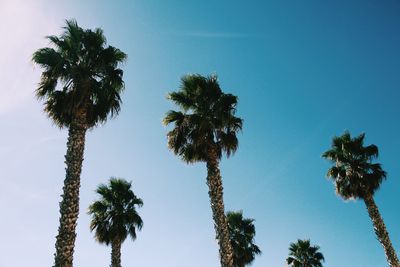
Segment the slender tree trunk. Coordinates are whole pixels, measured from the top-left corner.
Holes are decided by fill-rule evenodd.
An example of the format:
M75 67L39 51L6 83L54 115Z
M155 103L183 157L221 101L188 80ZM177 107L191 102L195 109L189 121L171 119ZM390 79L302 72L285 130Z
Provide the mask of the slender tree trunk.
M375 232L379 241L382 245L384 249L387 261L390 267L400 267L399 261L395 251L392 245L390 238L383 220L380 214L377 206L374 200L372 195L367 195L364 199L369 215L373 223L374 229Z
M121 264L121 243L118 239L117 241L113 241L111 244L112 248L111 257L111 266L109 267L122 267Z
M79 199L80 177L83 159L85 140L85 134L87 129L84 112L70 124L67 146L67 152L65 157L66 169L66 177L64 181L62 200L60 203L60 216L58 232L56 239L55 267L73 267L73 257L76 235L76 230L77 220L79 213Z
M214 227L216 232L216 237L218 241L221 267L233 267L233 252L230 241L228 229L228 225L227 220L225 215L223 199L223 192L222 179L220 174L218 158L215 149L211 149L208 162L207 160L207 169L208 173L207 178L207 184L209 188L209 194L213 216L214 223Z

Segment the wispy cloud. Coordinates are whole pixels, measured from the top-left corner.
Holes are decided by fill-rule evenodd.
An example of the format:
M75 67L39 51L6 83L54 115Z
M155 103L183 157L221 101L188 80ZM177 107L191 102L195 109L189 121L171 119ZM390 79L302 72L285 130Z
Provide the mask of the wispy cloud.
M257 36L258 35L249 33L231 32L224 32L204 31L178 31L174 32L168 32L164 34L170 35L186 37L204 38L225 39L239 39L257 37Z
M39 149L46 145L49 145L50 143L62 141L64 142L65 138L61 133L56 135L51 135L40 138L35 141L35 136L29 136L30 138L25 139L24 142L10 142L9 146L0 145L1 150L0 151L0 158L18 158L17 154L27 154L35 150L35 149Z
M222 38L231 39L246 38L251 37L251 35L243 33L225 32L199 32L194 31L190 32L182 32L181 35L186 36L192 37L209 38Z
M43 200L47 198L47 197L46 193L42 190L41 192L38 188L33 188L19 180L18 181L14 181L10 179L3 179L5 180L0 182L0 186L3 188L8 188L4 192L0 198L0 199L3 198L3 200L8 199L17 199L25 201L34 201Z

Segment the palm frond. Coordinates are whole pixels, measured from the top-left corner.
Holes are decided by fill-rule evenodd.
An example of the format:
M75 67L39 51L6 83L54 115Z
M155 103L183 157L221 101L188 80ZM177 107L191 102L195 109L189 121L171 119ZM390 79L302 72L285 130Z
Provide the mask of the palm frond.
M195 103L193 99L189 96L188 96L186 92L179 91L177 92L171 92L168 96L167 98L172 101L177 105L181 107L184 111L186 111L192 108L195 108Z
M254 261L256 255L261 254L261 250L258 246L254 244L254 239L256 232L255 233L254 219L248 218L243 218L243 211L229 211L226 215L228 223L228 227L230 239L234 254L234 266L244 266L250 264Z
M98 186L96 193L100 195L100 199L94 202L89 208L88 212L92 217L90 228L91 231L95 231L95 237L99 242L108 244L112 242L112 240L118 240L122 242L130 235L133 240L136 239L136 229L140 230L143 225L143 221L137 212L136 207L140 207L143 205L143 201L135 195L131 189L132 183L120 178L111 178L107 185L103 184Z
M42 78L36 93L38 97L45 100L45 110L59 127L69 127L74 118L85 109L88 128L93 127L119 114L122 101L120 96L124 88L123 71L117 66L124 62L127 56L120 50L112 46L107 46L106 39L102 30L98 28L94 30L85 30L78 26L76 20L67 20L63 33L59 36L47 36L53 48L48 47L37 50L32 57L32 61L44 68ZM55 85L61 84L60 89ZM55 90L58 94L52 94Z
M180 89L169 94L168 98L178 106L180 110L167 112L163 122L166 125L174 123L174 128L167 133L169 147L174 153L181 156L186 162L204 161L208 161L208 153L212 147L216 152L219 159L224 152L228 157L234 153L238 146L237 132L241 130L243 121L235 115L237 103L237 97L230 94L223 93L219 85L216 74L206 77L197 74L182 76Z
M332 162L335 165L329 169L327 175L334 181L337 193L345 199L351 199L362 198L368 194L372 194L379 189L381 183L386 177L386 172L383 171L380 164L374 163L371 161L377 158L379 153L377 146L374 145L364 146L365 133L363 133L353 138L347 130L342 136L337 136L332 139L332 148L321 155Z
M291 243L289 247L289 255L287 259L286 258L286 262L289 266L296 267L301 267L305 266L314 267L322 267L322 264L325 260L322 253L319 252L320 246L311 246L310 240L304 240L298 239L295 243Z

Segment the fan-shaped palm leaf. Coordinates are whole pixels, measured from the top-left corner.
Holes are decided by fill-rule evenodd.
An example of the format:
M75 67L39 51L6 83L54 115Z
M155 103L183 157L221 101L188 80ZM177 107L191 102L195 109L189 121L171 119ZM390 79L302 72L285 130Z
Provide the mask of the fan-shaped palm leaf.
M324 260L324 256L319 250L319 246L311 246L310 240L304 240L298 239L296 243L291 243L289 249L289 257L285 260L289 266L296 267L323 267L322 263Z
M258 246L254 244L255 231L254 220L247 218L243 218L242 210L238 212L228 212L227 216L229 231L230 238L234 254L234 267L243 267L250 264L254 261L256 255L261 254L261 251Z
M92 215L92 220L90 226L91 231L95 231L95 236L98 242L112 245L112 262L111 267L121 267L121 245L129 235L134 241L136 238L136 229L140 230L144 223L135 208L143 206L143 201L135 195L131 189L131 183L130 183L123 179L111 178L108 185L101 185L97 188L96 192L100 195L100 199L94 202L89 208L89 214Z

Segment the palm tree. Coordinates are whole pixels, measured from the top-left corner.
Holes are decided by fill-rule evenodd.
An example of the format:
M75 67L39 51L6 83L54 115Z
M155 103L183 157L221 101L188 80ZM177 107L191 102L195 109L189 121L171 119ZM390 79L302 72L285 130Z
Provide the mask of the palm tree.
M318 246L311 246L310 240L304 240L298 239L296 243L291 243L289 249L289 256L286 261L288 265L294 267L323 267L321 261L324 261L324 257L322 253L318 251L321 248Z
M44 110L57 126L61 128L68 128L69 132L65 159L66 169L62 198L60 205L60 223L56 240L55 267L72 267L74 246L76 235L75 229L79 211L79 197L80 179L83 157L86 131L101 123L105 123L110 115L114 116L119 113L121 102L120 94L125 86L122 79L123 71L117 66L126 59L126 55L117 48L110 46L106 46L106 39L101 29L85 30L78 26L76 20L68 20L64 29L64 33L59 36L47 36L54 48L41 48L34 53L32 58L33 62L41 66L44 70L41 76L41 80L36 91L36 97L45 100Z
M231 243L233 251L234 257L234 267L244 267L250 264L254 261L256 255L261 254L261 251L258 246L254 244L255 228L253 223L254 219L247 218L243 218L242 211L235 212L231 211L227 213L228 225Z
M223 267L233 267L233 253L229 238L228 226L224 210L222 178L220 174L219 163L224 152L228 157L235 152L238 146L237 132L242 129L242 119L235 117L237 102L237 97L231 94L226 94L222 92L215 75L204 77L197 74L195 75L187 75L182 78L182 82L180 90L169 94L169 99L179 106L180 111L169 111L163 121L165 125L174 123L174 129L167 133L169 147L173 152L181 157L186 163L205 162L207 166L207 184L209 188L209 194L213 216L215 230L220 249L219 250L221 265Z
M400 264L395 251L390 240L386 227L373 197L374 193L378 190L381 184L386 177L386 172L382 169L381 164L371 162L378 157L378 149L376 145L363 146L365 134L352 138L349 132L345 132L342 136L334 137L332 141L332 145L331 149L322 154L323 157L331 161L335 165L328 170L327 176L331 178L335 184L337 194L346 200L351 199L362 199L366 206L374 227L375 232L379 241L383 246L389 266L394 267L399 267Z
M121 246L128 236L129 235L134 241L136 238L136 229L141 229L143 225L143 221L136 211L136 206L140 207L143 205L143 201L135 195L131 189L131 183L130 183L123 179L111 178L108 185L101 184L96 191L100 196L101 198L90 205L88 213L92 215L92 220L90 226L91 231L95 230L95 236L98 241L107 245L111 244L112 248L111 257L111 267L121 267Z

